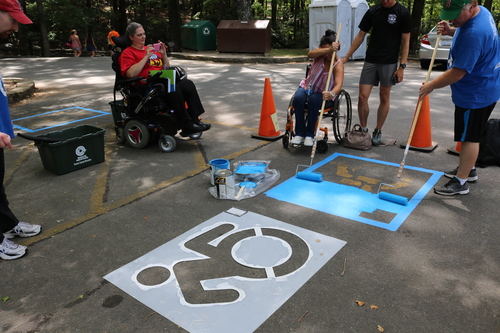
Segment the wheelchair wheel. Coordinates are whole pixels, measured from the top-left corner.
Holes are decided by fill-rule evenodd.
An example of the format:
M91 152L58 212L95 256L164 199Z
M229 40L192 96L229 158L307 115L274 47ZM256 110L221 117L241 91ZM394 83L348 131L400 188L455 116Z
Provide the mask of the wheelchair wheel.
M126 139L125 140L124 129L123 127L115 126L115 129L116 139L119 144L124 144Z
M343 142L343 137L346 132L350 131L352 115L352 107L350 95L344 90L341 91L338 97L335 101L335 113L332 119L333 123L333 130L336 142L340 144Z
M172 152L176 147L176 142L175 138L169 135L164 135L162 134L159 139L158 143L159 147L162 152Z
M284 148L287 149L289 145L289 135L290 134L286 133L285 134L282 138L282 143Z
M317 145L317 151L320 153L326 153L328 150L328 145L327 141L323 140L318 140Z
M124 130L126 140L128 144L134 148L142 149L146 147L149 143L150 137L150 133L146 125L141 122L137 120L133 119L126 123Z

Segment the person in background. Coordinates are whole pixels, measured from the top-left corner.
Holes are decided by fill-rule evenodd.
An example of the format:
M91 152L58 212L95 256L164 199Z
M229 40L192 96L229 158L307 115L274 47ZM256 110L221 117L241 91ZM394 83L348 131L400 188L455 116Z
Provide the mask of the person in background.
M444 0L440 19L452 22L452 28L447 21L438 22L438 33L445 35L454 36L450 51L447 71L428 83L421 86L419 98L422 99L436 89L451 85L452 100L455 105L454 118L454 140L462 142L458 167L451 171L445 172L445 176L452 179L443 186L434 188L435 193L450 196L470 193L468 182L475 182L478 178L475 165L479 152L480 141L486 130L487 123L492 111L500 97L500 43L497 28L491 13L484 6L479 6L477 0Z
M369 111L368 99L374 86L380 85L379 96L380 100L377 115L376 127L372 134L373 145L381 145L382 129L390 109L390 95L392 86L403 81L409 50L409 44L411 28L411 15L407 8L393 0L380 0L378 4L372 7L366 12L358 26L360 30L353 41L343 60L345 64L362 43L366 35L371 31L364 64L359 82L358 113L360 124L365 132L369 132L367 127ZM398 56L401 49L401 54L398 67Z
M92 39L90 32L89 34L88 32L87 37L85 40L85 47L88 53L89 53L89 57L94 57L95 55L95 50L96 48L95 43L93 37Z
M108 49L110 50L110 54L111 56L115 53L114 50L115 44L113 40L112 41L112 37L118 37L121 35L113 28L115 27L111 27L111 31L108 33L107 38Z
M27 237L37 235L41 230L41 226L19 221L12 211L10 210L3 183L5 174L4 148L14 149L11 143L11 138L14 138L14 134L8 104L8 99L3 81L0 74L0 258L6 260L11 260L19 258L26 254L27 247L22 245L16 244L8 239L15 237ZM24 13L19 1L15 0L0 0L0 39L6 39L12 33L17 31L19 27L19 23L24 24L31 24L32 22Z
M332 60L333 53L339 49L339 43L335 43L336 37L336 33L331 30L327 30L321 39L319 47L313 50L308 53L308 58L313 59L312 65L306 78L301 81L297 90L294 95L292 104L294 108L295 116L295 135L291 142L293 144L304 144L304 146L312 146L314 142L315 131L319 113L323 100L334 100L335 96L339 94L342 88L344 76L344 65L337 56ZM335 61L329 87L326 87L331 61ZM307 102L308 108L307 125L306 122L304 108Z
M71 32L69 39L71 42L71 46L74 51L74 57L79 57L82 53L82 46L79 38L75 29L74 28Z

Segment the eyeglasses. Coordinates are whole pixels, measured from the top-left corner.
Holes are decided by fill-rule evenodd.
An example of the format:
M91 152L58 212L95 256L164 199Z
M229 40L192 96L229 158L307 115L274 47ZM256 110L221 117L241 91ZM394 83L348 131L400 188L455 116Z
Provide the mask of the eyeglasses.
M144 33L140 33L135 35L137 37L141 37L146 35L145 31Z

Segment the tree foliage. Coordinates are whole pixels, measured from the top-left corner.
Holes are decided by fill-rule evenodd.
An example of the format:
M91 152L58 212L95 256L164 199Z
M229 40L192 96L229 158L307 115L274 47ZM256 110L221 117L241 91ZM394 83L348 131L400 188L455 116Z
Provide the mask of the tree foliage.
M106 49L107 45L106 36L112 26L123 34L128 23L135 20L146 28L149 42L160 40L175 43L177 50L181 49L181 26L191 20L209 20L216 26L223 20L270 20L273 35L272 48L307 48L309 35L309 6L313 0L134 0L20 0L29 16L35 24L21 26L20 31L10 38L9 42L23 50L24 54L40 54L40 49L44 49L43 55L49 54L47 49L63 48L72 29L76 29L82 42L89 33L93 37L99 49ZM439 20L439 16L442 6L442 0L398 0L412 12L412 28L411 51L417 50L421 36L428 32ZM483 0L478 2L490 9L497 23L500 19L500 0ZM369 5L375 5L379 0L368 0Z

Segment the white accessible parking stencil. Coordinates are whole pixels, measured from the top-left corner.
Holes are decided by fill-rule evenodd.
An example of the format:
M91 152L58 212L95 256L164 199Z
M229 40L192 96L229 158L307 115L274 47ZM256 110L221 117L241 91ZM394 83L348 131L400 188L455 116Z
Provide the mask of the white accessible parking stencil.
M104 278L163 316L192 333L253 332L285 302L344 246L346 242L254 213L233 208L214 217L167 243L107 275Z

